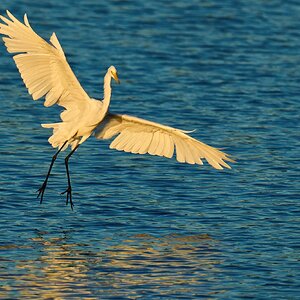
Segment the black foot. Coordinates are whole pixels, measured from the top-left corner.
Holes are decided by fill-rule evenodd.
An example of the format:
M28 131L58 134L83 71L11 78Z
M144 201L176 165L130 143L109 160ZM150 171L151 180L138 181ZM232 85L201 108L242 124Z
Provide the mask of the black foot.
M47 181L44 181L44 182L41 187L37 190L38 193L37 198L40 198L40 204L42 204L44 193L47 185Z
M72 199L72 190L71 186L68 186L68 187L65 191L60 194L64 195L63 194L67 193L66 202L66 204L67 206L70 201L70 204L72 211L74 206Z

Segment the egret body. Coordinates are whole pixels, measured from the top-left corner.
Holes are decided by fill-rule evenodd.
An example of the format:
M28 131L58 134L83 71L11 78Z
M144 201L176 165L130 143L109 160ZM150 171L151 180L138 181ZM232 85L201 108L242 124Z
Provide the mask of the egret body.
M89 97L70 68L62 48L54 32L49 43L36 34L30 25L25 13L23 23L15 18L8 10L7 17L0 16L3 23L0 23L0 34L4 35L3 39L9 53L18 53L12 57L30 94L34 100L45 97L44 105L48 107L57 104L63 107L64 111L60 114L61 122L41 125L45 128L53 128L53 133L48 142L58 150L53 157L46 177L37 194L42 203L45 191L52 167L59 153L70 146L71 150L65 159L65 163L68 181L68 186L66 190L66 201L73 209L72 191L68 163L71 156L81 144L93 134L99 139L109 139L116 136L110 145L110 148L133 153L157 155L172 158L176 149L177 162L202 165L204 159L213 167L217 169L230 168L226 161L234 162L227 154L215 148L201 142L189 136L188 132L132 116L109 113L109 107L111 96L111 79L119 82L117 70L113 65L109 67L104 78L104 100L97 100Z

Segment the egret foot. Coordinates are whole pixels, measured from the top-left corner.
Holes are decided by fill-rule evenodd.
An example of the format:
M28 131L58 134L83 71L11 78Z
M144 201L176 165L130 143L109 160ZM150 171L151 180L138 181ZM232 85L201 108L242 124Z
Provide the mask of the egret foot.
M72 211L74 206L72 199L72 187L69 185L67 189L65 191L61 193L62 195L66 193L67 193L66 200L66 204L67 206L70 201L70 204Z
M40 198L40 204L42 203L45 190L47 186L47 180L45 180L41 187L35 192L38 192L38 194L37 198L41 197Z

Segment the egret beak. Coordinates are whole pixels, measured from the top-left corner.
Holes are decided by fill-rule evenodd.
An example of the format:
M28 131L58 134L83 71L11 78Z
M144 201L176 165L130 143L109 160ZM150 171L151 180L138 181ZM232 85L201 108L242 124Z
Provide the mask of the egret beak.
M120 81L118 77L117 73L114 73L113 71L112 76L117 83L120 84Z

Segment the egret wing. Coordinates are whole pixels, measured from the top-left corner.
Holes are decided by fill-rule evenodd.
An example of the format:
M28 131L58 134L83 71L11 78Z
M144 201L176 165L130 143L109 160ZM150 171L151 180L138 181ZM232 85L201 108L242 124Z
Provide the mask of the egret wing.
M62 48L54 32L50 39L50 43L47 42L34 32L29 23L26 14L24 16L24 23L20 22L7 10L8 18L0 15L0 19L5 23L0 23L0 34L6 35L3 39L9 53L20 53L13 57L23 80L30 94L36 100L46 95L44 105L50 106L56 103L61 106L65 107L69 112L65 111L63 115L66 118L73 117L79 113L81 105L85 105L90 98L84 90L69 66ZM70 116L70 109L72 112L72 116Z
M217 169L231 168L225 161L235 162L226 154L217 149L203 143L189 136L185 131L135 117L126 115L113 114L109 113L100 125L96 128L95 133L96 138L101 139L109 139L117 135L110 145L112 149L122 150L127 152L143 154L148 153L152 155L156 155L171 158L176 148L176 157L178 162L203 165L202 159L206 159L208 163Z

